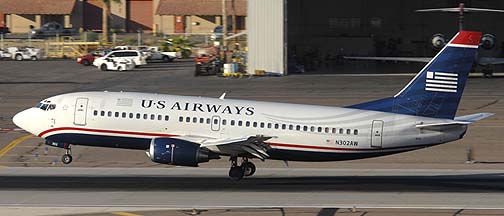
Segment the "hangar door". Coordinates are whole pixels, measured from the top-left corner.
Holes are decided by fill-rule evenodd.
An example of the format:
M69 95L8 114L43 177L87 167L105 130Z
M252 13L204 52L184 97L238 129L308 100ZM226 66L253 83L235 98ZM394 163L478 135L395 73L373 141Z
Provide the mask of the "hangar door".
M153 0L132 0L128 2L128 8L128 12L129 10L127 27L129 32L135 32L139 29L143 30L152 31L153 23Z

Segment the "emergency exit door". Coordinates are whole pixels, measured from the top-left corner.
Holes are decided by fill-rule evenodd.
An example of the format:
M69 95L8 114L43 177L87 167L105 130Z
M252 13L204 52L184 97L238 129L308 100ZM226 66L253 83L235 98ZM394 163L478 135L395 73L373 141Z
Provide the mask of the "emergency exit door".
M372 122L371 137L371 147L376 147L380 148L382 147L383 137L383 128L384 122L380 120L375 120Z
M82 125L82 126L86 125L86 118L87 112L88 98L77 98L76 101L74 115L74 124L77 125Z

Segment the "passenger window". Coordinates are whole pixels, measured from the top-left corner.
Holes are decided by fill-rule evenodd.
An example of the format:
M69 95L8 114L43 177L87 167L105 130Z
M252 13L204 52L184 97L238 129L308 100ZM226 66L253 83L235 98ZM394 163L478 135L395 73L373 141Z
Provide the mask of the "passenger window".
M253 127L257 127L258 126L257 122L253 122Z
M158 115L158 120L162 120L163 116L162 118L162 115Z
M129 118L133 118L134 116L134 114L133 113L129 113Z
M262 122L260 124L260 128L264 128L265 124L266 123Z
M274 126L276 130L277 129L279 128L279 124L275 124Z
M96 116L98 115L98 111L96 110L94 110L93 115Z
M339 134L343 134L344 130L345 129L340 128L339 130Z
M311 132L314 132L315 131L315 127L313 126L311 126L310 129Z
M200 118L200 119L199 123L202 124L204 123L204 118Z
M222 125L226 125L227 124L227 120L225 119L223 120L222 121Z
M235 120L231 120L230 123L231 126L234 126L235 124Z
M198 122L198 118L196 117L193 118L193 123L197 123Z
M147 120L148 118L148 114L144 114L143 117L143 119Z
M286 124L282 124L282 129L285 130L286 128Z
M100 114L101 116L105 116L105 111L101 111Z
M119 117L119 112L115 112L115 117Z
M322 127L318 127L317 131L320 133L321 131L322 133Z
M325 129L325 133L329 133L330 131L330 130L327 126Z
M346 132L346 134L350 134L351 133L351 129L347 129Z
M122 118L126 118L127 115L126 112L122 112Z
M207 118L206 121L207 124L210 124L211 123L211 119L209 118Z
M184 119L181 115L179 118L179 122L183 122L183 118Z
M168 121L169 120L169 116L167 115L165 115L165 121Z
M214 119L214 123L216 126L219 122L219 121L216 117L216 119Z
M268 123L267 126L268 128L272 128L272 123Z
M155 116L157 116L155 114L151 114L150 117L151 120L155 120Z
M337 129L336 128L332 128L332 132L334 135L337 131Z
M188 124L191 120L191 118L190 117L186 117L186 121Z
M289 125L289 130L293 130L294 128L294 126L293 125Z
M250 126L250 122L248 121L247 120L245 126L248 127Z
M300 131L301 127L300 125L297 125L296 128L297 131Z
M136 116L137 119L140 119L141 118L141 114L139 113L137 113Z
M112 111L108 111L108 117L112 117Z
M308 127L307 126L303 126L303 131L308 131Z
M354 131L354 135L358 135L358 130L356 128Z
M242 126L242 121L238 121L238 126Z

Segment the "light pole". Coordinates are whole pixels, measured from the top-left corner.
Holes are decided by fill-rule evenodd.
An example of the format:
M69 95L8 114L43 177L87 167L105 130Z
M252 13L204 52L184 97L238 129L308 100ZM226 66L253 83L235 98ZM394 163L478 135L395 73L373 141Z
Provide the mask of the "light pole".
M138 28L137 31L137 46L141 46L142 42L142 29Z

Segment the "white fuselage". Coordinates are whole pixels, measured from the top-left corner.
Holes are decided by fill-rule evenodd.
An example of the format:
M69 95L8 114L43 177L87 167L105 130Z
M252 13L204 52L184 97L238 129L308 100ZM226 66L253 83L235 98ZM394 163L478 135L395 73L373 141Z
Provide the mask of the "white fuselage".
M438 119L346 108L239 100L140 93L118 92L82 92L60 95L45 100L56 105L54 109L46 110L31 108L25 111L30 113L23 116L38 124L20 125L25 129L34 134L52 141L81 145L93 145L136 149L148 149L150 140L159 137L199 137L219 139L260 135L273 137L265 142L274 150L272 159L307 161L324 161L352 159L370 157L412 150L460 139L466 130L465 126L442 131L419 129L415 125L441 121ZM234 155L233 150L213 146L208 148L222 155Z

